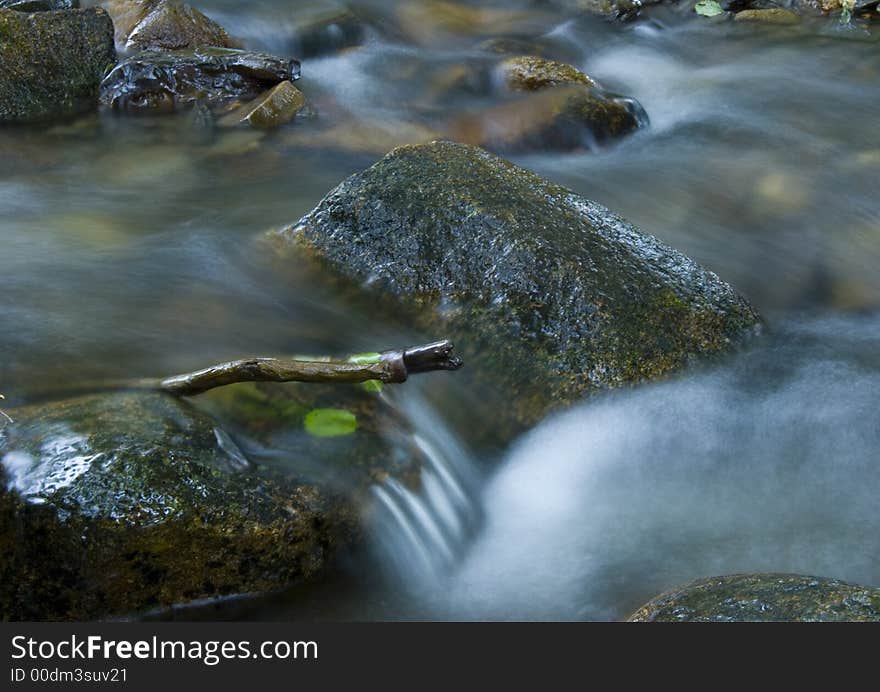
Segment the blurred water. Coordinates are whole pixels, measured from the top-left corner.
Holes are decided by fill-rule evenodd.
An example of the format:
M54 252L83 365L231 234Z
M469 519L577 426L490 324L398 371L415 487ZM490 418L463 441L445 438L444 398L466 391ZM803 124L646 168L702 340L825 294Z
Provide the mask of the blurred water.
M485 492L486 528L441 598L437 612L448 617L507 619L620 619L658 593L703 576L748 572L784 572L829 576L865 584L880 584L878 499L880 432L876 413L880 404L880 356L866 363L861 351L867 346L880 354L880 320L873 318L793 324L755 351L718 370L605 398L549 420L519 442Z
M514 160L607 206L729 279L765 313L775 334L765 345L720 370L587 404L541 427L516 446L486 490L482 508L455 503L458 491L477 492L467 445L472 430L493 422L468 378L438 377L419 387L434 414L414 399L404 406L437 460L418 499L407 496L390 484L376 491L390 513L403 513L378 538L400 558L391 583L408 582L406 593L377 584L347 584L333 606L308 612L315 617L618 617L654 591L692 577L740 569L792 569L880 584L869 557L876 547L876 407L880 244L876 105L880 100L880 58L876 37L823 24L763 28L703 21L684 9L656 8L640 23L614 24L557 9L562 3L482 3L484 12L462 21L437 2L392 3L376 0L353 4L364 19L360 46L303 61L302 89L317 113L274 133L198 131L181 118L129 118L101 115L45 130L0 130L0 385L9 406L26 402L47 384L176 372L247 354L371 351L430 338L358 310L298 267L287 267L282 281L255 242L264 230L295 221L346 175L365 167L394 145L442 135L457 114L498 102L487 39L511 37L580 67L610 89L640 100L652 126L607 151L520 155ZM301 30L314 18L344 9L343 3L209 0L197 4L253 48L295 54ZM463 554L483 512L486 529ZM425 569L409 571L420 550ZM273 614L299 614L299 604Z

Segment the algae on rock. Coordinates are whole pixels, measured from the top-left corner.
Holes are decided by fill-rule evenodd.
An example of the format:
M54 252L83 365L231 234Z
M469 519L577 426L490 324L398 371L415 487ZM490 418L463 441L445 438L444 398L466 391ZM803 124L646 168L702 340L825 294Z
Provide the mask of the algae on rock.
M26 13L8 9L0 10L0 123L18 123L46 121L74 115L96 108L100 81L114 65L116 57L111 20L103 10L94 8L46 12Z

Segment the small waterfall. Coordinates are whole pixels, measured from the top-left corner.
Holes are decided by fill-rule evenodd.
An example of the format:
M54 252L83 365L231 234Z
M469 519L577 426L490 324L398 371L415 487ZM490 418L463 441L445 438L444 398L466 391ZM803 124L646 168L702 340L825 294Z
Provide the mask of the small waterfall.
M384 566L390 578L408 584L432 582L446 574L459 563L482 520L479 502L479 477L471 454L434 409L415 391L409 391L395 403L404 411L413 428L413 442L423 453L427 463L422 470L420 487L413 491L396 479L389 478L373 487L375 503L369 528L373 537L380 564Z

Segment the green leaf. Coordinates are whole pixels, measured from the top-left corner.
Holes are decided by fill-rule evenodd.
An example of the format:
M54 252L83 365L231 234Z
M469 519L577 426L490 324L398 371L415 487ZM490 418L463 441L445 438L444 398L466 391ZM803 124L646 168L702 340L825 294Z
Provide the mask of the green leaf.
M367 353L355 354L348 357L347 362L354 364L369 364L378 363L381 359L381 354L377 352Z
M694 11L698 14L705 17L713 17L724 13L724 11L720 4L715 0L702 0L696 4Z
M354 433L358 426L356 415L348 411L339 409L314 409L307 414L304 421L305 429L310 435L321 438L342 436Z

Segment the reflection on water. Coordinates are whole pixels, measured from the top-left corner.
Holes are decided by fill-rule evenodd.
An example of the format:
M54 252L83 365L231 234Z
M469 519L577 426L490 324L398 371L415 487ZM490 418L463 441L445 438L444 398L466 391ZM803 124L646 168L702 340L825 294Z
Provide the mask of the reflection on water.
M365 25L360 47L304 61L302 87L318 114L274 133L200 131L186 118L91 117L47 130L0 130L0 387L12 406L55 382L171 373L250 354L371 351L444 336L411 333L377 315L354 311L341 297L291 265L283 283L264 263L253 241L263 230L296 220L346 175L363 168L392 146L435 136L458 112L494 103L492 38L507 38L578 65L611 90L637 98L650 115L652 127L604 152L520 155L516 161L597 200L700 261L743 291L776 325L801 310L831 318L780 331L775 341L723 370L591 403L539 428L518 446L486 491L487 525L450 584L451 599L438 602L436 585L419 599L389 599L378 610L360 590L331 616L616 617L652 591L684 578L737 569L792 569L880 584L868 558L870 535L878 536L869 503L877 488L875 411L877 323L871 318L834 320L834 315L880 308L880 207L876 195L880 155L875 132L880 70L876 38L821 27L761 29L699 21L670 9L654 8L651 19L626 26L572 16L531 3L489 3L481 16L451 14L445 3L356 2ZM480 511L454 498L477 487L464 466L443 464L427 475L422 495L408 498L390 483L376 491L427 566L457 567ZM309 18L342 8L340 3L207 0L196 4L237 32L249 47L284 53ZM469 431L493 422L467 378L455 376L425 387L437 414L416 426L428 458L466 459ZM405 553L398 535L384 532L397 557ZM407 404L414 420L422 408Z

